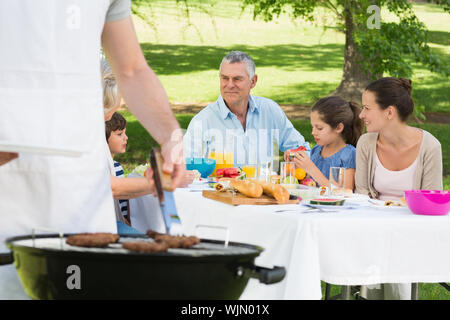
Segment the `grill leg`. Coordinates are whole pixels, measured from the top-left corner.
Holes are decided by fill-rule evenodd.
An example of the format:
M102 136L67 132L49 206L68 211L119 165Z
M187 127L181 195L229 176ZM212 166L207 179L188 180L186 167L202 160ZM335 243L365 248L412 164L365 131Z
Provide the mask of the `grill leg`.
M342 286L341 289L342 300L350 300L351 292L351 286Z
M419 300L419 284L417 283L412 283L411 286L411 300Z
M325 293L325 300L329 300L330 296L330 289L331 285L327 283L326 282Z

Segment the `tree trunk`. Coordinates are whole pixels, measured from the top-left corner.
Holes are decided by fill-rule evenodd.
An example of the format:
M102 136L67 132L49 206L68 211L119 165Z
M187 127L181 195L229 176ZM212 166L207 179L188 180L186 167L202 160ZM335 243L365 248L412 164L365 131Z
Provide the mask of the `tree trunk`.
M371 82L371 74L363 71L360 64L361 58L353 39L353 31L355 27L349 1L346 1L346 7L344 8L345 24L345 33L346 37L345 42L345 52L344 61L343 76L340 84L335 91L334 91L329 95L337 95L348 101L353 101L361 103L361 99L362 93L367 85Z

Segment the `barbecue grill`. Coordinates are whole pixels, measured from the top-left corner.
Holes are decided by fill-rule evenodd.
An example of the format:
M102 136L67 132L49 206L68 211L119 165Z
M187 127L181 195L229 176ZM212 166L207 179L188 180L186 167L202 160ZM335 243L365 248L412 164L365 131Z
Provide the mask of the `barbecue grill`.
M122 248L122 243L128 241L154 241L146 236L121 236L118 243L111 244L104 248L88 248L66 245L66 235L59 234L39 235L32 234L10 238L5 241L11 252L0 257L0 264L14 263L26 292L32 299L238 299L245 288L249 278L257 278L262 283L268 284L280 282L285 277L285 268L276 266L272 269L256 266L253 261L263 251L262 247L240 243L202 239L200 243L188 249L174 248L162 253L137 253Z

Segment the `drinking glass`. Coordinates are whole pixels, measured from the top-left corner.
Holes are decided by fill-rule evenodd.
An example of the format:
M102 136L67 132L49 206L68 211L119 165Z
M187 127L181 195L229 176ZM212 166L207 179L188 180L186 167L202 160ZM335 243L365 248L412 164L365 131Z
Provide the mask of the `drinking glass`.
M257 176L256 178L258 181L270 183L271 181L271 162L266 162L268 163L258 163L257 170Z
M329 178L330 184L330 194L335 195L344 195L345 191L345 170L347 169L340 167L331 167L330 170L330 174Z
M287 185L294 185L295 183L295 163L293 162L281 162L280 171L280 184Z
M256 166L254 165L245 165L242 167L242 171L246 174L246 178L249 179L254 179L256 174Z

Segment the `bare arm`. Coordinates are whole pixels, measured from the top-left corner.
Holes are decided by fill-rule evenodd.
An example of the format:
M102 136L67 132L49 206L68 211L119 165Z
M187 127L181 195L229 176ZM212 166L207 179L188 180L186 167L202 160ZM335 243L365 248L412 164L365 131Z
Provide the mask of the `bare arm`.
M149 194L155 194L155 190L152 169L146 169L148 170L145 178L136 177L124 178L119 178L111 175L111 186L114 199L118 199L122 200L135 198ZM180 187L186 187L193 182L195 178L195 174L191 171L187 170L181 180Z
M129 108L147 130L161 146L162 152L165 162L163 170L168 173L173 173L173 185L178 187L184 174L184 158L182 136L178 122L174 116L164 89L156 75L146 62L137 39L131 17L124 19L105 23L102 38L102 44L112 68L116 76L120 90Z
M111 175L111 186L113 194L114 199L122 199L120 200L130 199L149 194L154 193L150 186L148 182L145 178L119 178Z
M151 169L147 169L146 177L119 178L111 175L110 179L112 191L114 199L122 199L120 200L130 199L138 197L149 194L154 194L155 192L153 176L153 173Z

